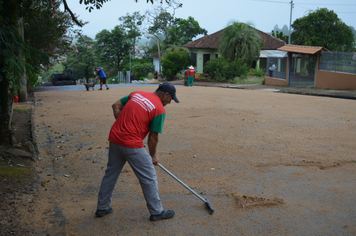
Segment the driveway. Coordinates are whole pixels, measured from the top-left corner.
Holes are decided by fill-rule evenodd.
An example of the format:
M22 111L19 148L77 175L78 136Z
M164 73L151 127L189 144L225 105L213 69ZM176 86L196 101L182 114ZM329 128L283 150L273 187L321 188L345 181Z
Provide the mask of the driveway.
M129 166L125 166L114 191L112 205L114 212L102 218L95 218L96 202L101 179L105 172L108 149L108 133L114 121L110 104L134 90L154 91L157 86L142 86L136 87L120 86L101 91L87 91L82 87L80 91L44 91L35 93L35 127L39 154L36 168L43 182L36 196L31 202L31 214L25 206L20 212L39 235L282 235L356 235L356 141L356 103L352 100L324 97L304 96L267 91L196 86L192 87L177 86L177 95L181 103L167 105L165 126L158 145L158 152L161 164L210 202L215 209L214 214L210 215L201 201L158 167L156 167L161 198L164 208L176 210L176 215L173 219L151 223L138 181Z

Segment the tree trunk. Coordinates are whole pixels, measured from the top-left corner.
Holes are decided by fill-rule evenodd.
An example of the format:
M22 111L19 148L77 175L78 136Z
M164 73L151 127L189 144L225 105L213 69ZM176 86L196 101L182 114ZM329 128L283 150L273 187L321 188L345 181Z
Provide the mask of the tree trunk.
M24 70L23 74L19 79L19 90L18 92L19 102L27 102L27 86L26 71L25 64L23 70ZM23 22L23 18L20 18L18 22L19 23L18 30L20 36L24 41L24 33ZM24 59L23 55L20 55L19 57L24 60Z
M162 73L161 68L161 62L162 64L161 58L160 45L160 41L158 37L157 38L157 45L158 49L159 63L159 74L161 74Z
M13 144L13 137L11 129L11 123L13 110L12 108L13 104L12 93L9 88L10 86L8 79L6 77L5 73L1 73L0 76L0 106L1 110L0 115L0 143L3 144ZM0 64L0 68L4 68L4 64Z

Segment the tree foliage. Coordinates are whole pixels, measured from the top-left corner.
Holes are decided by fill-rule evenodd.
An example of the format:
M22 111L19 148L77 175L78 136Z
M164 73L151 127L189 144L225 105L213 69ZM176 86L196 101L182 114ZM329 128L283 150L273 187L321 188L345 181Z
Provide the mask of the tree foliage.
M260 51L262 47L262 42L260 36L255 29L243 23L233 22L231 25L225 28L220 39L219 46L219 50L223 57L224 57L232 62L235 58L240 59L246 64L251 65L253 61L257 60L260 54Z
M289 36L287 35L285 35L282 30L281 32L278 31L274 32L276 31L272 30L272 36L280 39L284 41L287 39L285 38Z
M285 24L282 28L281 30L278 26L278 24L277 24L273 27L275 28L271 31L278 32L282 32L283 35L289 35L289 29L287 25Z
M25 33L25 40L29 47L31 56L25 60L34 68L34 72L37 73L44 66L48 68L57 63L57 59L66 55L66 53L72 50L71 45L74 39L75 38L81 36L81 30L74 30L75 24L68 12L61 12L60 7L61 1L43 1L31 5L29 10L33 13L24 17ZM86 24L79 20L83 26Z
M83 36L79 38L74 46L72 51L68 53L66 61L62 63L64 66L66 74L68 73L69 69L74 69L74 74L76 79L83 78L87 80L95 77L93 72L94 72L95 65L94 46L94 40L87 36Z
M164 41L165 44L170 47L173 46L180 46L192 41L195 37L201 34L206 35L208 30L204 30L206 29L200 27L199 22L195 21L193 17L189 16L187 20L185 19L177 18L173 21L175 22L171 28L169 28L167 32L168 36Z
M136 51L135 49L137 40L139 40L142 35L141 28L142 23L145 17L144 15L140 15L140 13L139 12L135 12L131 15L127 13L127 15L122 17L119 17L119 20L123 22L122 25L124 28L128 30L127 36L130 41L132 45L131 46L132 50L130 51L133 53L133 57L135 57Z
M120 71L120 62L124 59L125 55L129 55L130 51L130 47L131 45L128 39L126 32L122 26L116 26L111 32L105 29L99 32L96 36L95 53L100 63L103 63L115 68Z
M163 43L163 39L169 40L169 36L168 31L171 27L175 18L175 11L183 6L182 4L173 0L169 0L168 6L164 8L162 5L155 7L153 11L146 11L146 19L149 26L145 34L146 37L152 39L156 42L159 59L159 65L162 65L161 51L163 51L168 47ZM161 66L159 66L159 71L161 74ZM168 12L169 8L172 12L172 14Z
M292 24L293 30L292 36L291 41L292 39L293 44L301 45L314 46L321 46L326 48L331 51L343 51L347 52L355 50L354 45L354 36L350 27L343 23L333 11L326 8L322 8L315 11L312 11L307 15L301 18L296 19Z
M165 39L169 40L170 36L168 32L176 22L175 14L176 10L182 7L184 5L179 2L180 1L172 0L167 1L169 2L167 6L163 7L162 5L155 7L153 11L148 11L146 12L148 24L149 24L148 33L150 35L163 35ZM172 13L171 13L167 10L169 9Z
M170 80L175 76L179 72L188 67L191 63L191 59L187 50L183 48L179 47L174 47L169 49L168 49L166 53L162 59L162 71L163 75L167 76L169 81Z
M1 108L0 121L0 142L10 143L11 139L10 119L12 110L12 100L13 94L18 88L20 78L26 73L28 78L32 81L36 80L36 74L42 68L48 66L68 49L71 39L68 33L72 26L73 19L67 17L67 13L60 11L59 6L62 1L58 0L11 0L9 1L0 1L0 95L0 101ZM24 39L19 33L22 24L20 20L21 18L24 26Z
M103 5L105 3L111 0L80 0L80 4L85 3L83 4L88 5L90 6L86 7L86 10L89 10L90 13L94 8L96 9L100 9ZM157 1L156 1L161 3L166 2L168 4L172 1L170 0L159 0ZM147 4L149 2L153 4L154 4L155 0L147 0ZM138 0L136 0L134 1L138 2Z

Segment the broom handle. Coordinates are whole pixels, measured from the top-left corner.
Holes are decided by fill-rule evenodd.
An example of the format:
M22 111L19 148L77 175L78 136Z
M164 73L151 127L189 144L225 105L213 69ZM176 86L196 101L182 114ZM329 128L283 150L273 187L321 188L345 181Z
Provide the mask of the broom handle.
M206 203L206 200L199 195L193 190L184 183L169 171L163 166L159 163L158 166L159 166L172 177L185 187L190 191L196 196L200 199L205 203Z

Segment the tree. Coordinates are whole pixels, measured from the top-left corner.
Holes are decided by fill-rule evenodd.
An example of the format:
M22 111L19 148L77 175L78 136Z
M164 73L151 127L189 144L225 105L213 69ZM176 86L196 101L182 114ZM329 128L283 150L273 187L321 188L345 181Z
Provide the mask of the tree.
M187 49L180 47L174 47L169 49L168 49L162 60L162 65L163 75L167 76L169 81L170 80L179 72L188 67L191 63L191 59L187 50Z
M352 31L352 32L354 36L354 48L356 48L356 30L353 26L349 26Z
M134 50L130 50L133 52L133 57L135 57L135 55L136 49L135 51L136 43L137 39L140 39L141 34L142 35L140 27L145 17L144 15L140 15L140 13L139 12L135 12L131 15L127 13L127 15L119 18L119 20L123 22L123 24L122 24L124 28L128 29L128 38L131 39L131 44L132 44L131 48Z
M289 29L287 25L285 24L282 28L281 30L278 26L278 24L277 24L273 27L275 28L271 31L278 32L284 32L281 34L288 36L289 34Z
M272 36L280 39L284 41L287 39L285 38L289 36L288 35L284 35L282 31L281 32L277 31L276 34L273 29L272 31Z
M0 96L0 143L11 143L11 113L12 115L13 94L18 88L18 79L26 73L27 78L33 79L38 71L44 67L49 67L51 60L56 60L58 55L54 50L57 50L66 43L62 44L60 36L66 35L70 28L64 28L65 26L59 24L60 15L67 13L70 15L70 21L81 27L85 24L79 21L70 9L66 0L7 0L9 1L0 0ZM80 0L80 4L84 3L90 11L95 8L100 9L107 0ZM26 38L26 27L31 28L37 32L37 28L42 28L40 33L31 34L37 38ZM25 34L23 39L19 33L19 19L23 18L25 29ZM51 7L53 11L59 11L51 15L45 14ZM31 21L36 19L42 19L41 23L46 24L35 24ZM64 3L64 12L59 10L59 5ZM45 40L47 44L42 44L41 40ZM36 49L36 43L42 47ZM147 0L147 2L154 3L154 0ZM53 33L61 31L65 34ZM164 1L168 4L170 0ZM51 56L50 52L55 53ZM65 50L58 50L64 52Z
M171 27L176 23L175 14L176 10L182 7L183 5L179 2L180 1L170 0L167 7L163 7L162 5L155 7L153 11L147 11L146 13L148 24L150 25L148 29L148 33L151 34L159 35L163 35L165 39L169 39L169 34L168 32ZM172 11L172 13L168 12L168 10Z
M0 1L0 39L0 78L0 104L1 108L0 119L0 143L11 143L11 119L13 98L13 94L19 92L19 84L24 82L19 82L19 78L21 78L25 75L30 81L36 80L36 75L42 67L48 67L51 63L51 59L54 60L64 51L70 38L63 40L63 34L65 36L71 26L72 19L67 18L65 12L58 11L61 1L57 0L12 0L10 1ZM20 35L19 31L24 25L24 35ZM23 24L18 20L22 19Z
M159 64L162 65L161 54L161 50L162 38L169 40L169 36L168 31L171 28L175 18L175 11L183 6L182 4L174 0L167 0L168 6L164 8L163 6L158 6L152 11L146 11L147 21L149 26L147 31L145 33L146 37L152 39L156 41L157 45L159 60ZM167 11L171 8L172 14ZM166 47L163 43L163 49ZM159 66L159 70L161 70L161 66Z
M251 65L253 61L257 60L259 56L262 45L261 39L259 35L256 30L246 24L237 22L233 22L231 25L225 28L220 39L219 46L219 50L223 57L224 57L232 62L235 58L243 60L241 61L247 65Z
M179 18L174 19L174 25L170 28L169 28L167 32L168 36L164 41L166 45L173 46L180 46L192 41L195 37L201 34L207 35L207 30L204 29L200 27L199 22L195 21L193 17L189 16L187 20Z
M75 78L84 78L87 80L92 77L94 77L95 58L94 53L94 41L90 37L82 36L78 40L74 46L72 51L67 55L67 61L62 63L64 65L65 71L69 71L70 68L74 70Z
M326 48L331 51L341 51L348 52L354 50L354 36L351 29L344 23L338 18L337 14L332 11L326 8L322 8L315 11L312 11L307 15L301 18L296 19L293 23L292 26L294 30L292 34L292 40L293 44L301 45L314 46L321 46Z
M89 10L90 13L94 8L99 9L103 6L104 3L110 1L108 0L84 0L84 3L86 5L90 5L85 9ZM156 1L161 3L166 2L168 4L174 0L159 0L161 1ZM153 0L147 0L147 4L149 2L151 2L153 5L155 1ZM82 4L83 2L83 0L80 0L80 4ZM135 0L136 2L139 0ZM63 0L64 2L66 1L64 0Z
M151 41L155 43L152 44L151 42L148 42L142 46L142 48L144 51L143 59L144 58L150 58L151 55L157 53L158 49L157 45L154 39L151 39ZM159 46L162 47L162 45Z
M128 37L123 27L121 26L117 26L110 32L106 29L99 32L95 37L96 41L95 48L96 54L100 63L103 63L115 68L119 71L120 69L120 62L124 59L125 55L129 55L130 51L130 47L131 45L128 39Z

